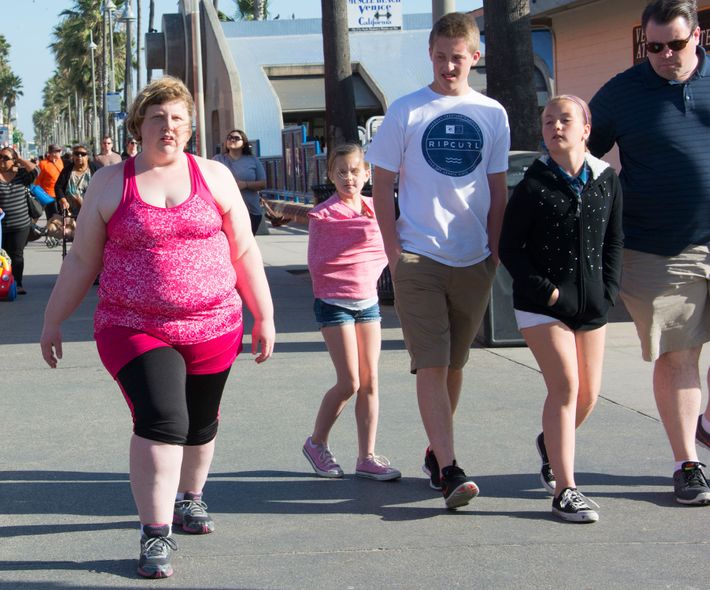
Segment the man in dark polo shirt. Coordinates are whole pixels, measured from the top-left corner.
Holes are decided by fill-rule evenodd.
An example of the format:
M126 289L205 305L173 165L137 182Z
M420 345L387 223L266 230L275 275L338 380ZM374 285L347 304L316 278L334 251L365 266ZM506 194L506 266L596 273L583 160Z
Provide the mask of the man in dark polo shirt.
M710 61L699 44L700 34L695 0L653 0L643 12L642 25L646 38L647 60L621 73L603 86L590 102L593 124L588 149L599 157L618 144L622 168L620 177L624 191L624 222L625 248L621 296L637 327L644 359L654 362L653 387L658 410L667 433L675 459L674 484L676 501L685 504L710 505L710 489L699 460L695 442L710 449L710 403L702 416L699 362L702 345L710 340L710 154Z

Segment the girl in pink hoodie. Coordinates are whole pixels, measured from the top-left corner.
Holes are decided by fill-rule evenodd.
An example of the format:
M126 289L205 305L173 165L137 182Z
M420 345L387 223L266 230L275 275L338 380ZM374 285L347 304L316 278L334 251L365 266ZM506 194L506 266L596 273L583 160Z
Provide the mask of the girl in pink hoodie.
M350 398L356 393L355 411L359 446L355 475L380 481L400 478L402 473L390 466L388 459L374 454L379 409L377 368L381 345L380 316L377 292L377 280L387 263L384 247L375 217L372 199L361 194L363 186L370 176L362 148L356 144L345 144L332 149L328 159L329 178L335 184L336 193L309 212L309 233L308 264L315 296L314 311L336 371L336 384L327 391L321 403L313 431L303 446L303 454L320 477L339 478L343 473L328 445L328 436L335 422Z

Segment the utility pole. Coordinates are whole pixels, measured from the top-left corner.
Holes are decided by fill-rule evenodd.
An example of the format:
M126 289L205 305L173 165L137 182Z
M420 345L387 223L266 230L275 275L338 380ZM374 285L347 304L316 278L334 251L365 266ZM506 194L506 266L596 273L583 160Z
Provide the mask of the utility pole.
M108 73L107 50L107 13L105 5L102 10L102 46L101 57L102 75L101 82L102 104L102 129L101 134L103 138L108 134L109 124L109 118L107 100L107 79Z
M136 91L141 90L142 66L142 56L143 48L142 43L143 37L141 33L142 29L142 8L143 0L137 0L137 23L136 28L137 32L136 47Z
M350 54L347 15L347 0L321 0L326 108L326 144L329 149L346 142L359 142Z
M97 111L96 88L96 82L94 57L97 46L93 40L93 30L90 34L90 42L89 47L91 59L92 94L92 149L94 154L98 153L98 126Z
M456 0L432 0L432 24L436 23L440 18L446 14L451 13L456 11Z
M192 37L192 59L193 73L192 77L194 86L193 93L196 115L196 143L197 155L203 157L207 157L205 144L206 136L205 131L206 127L204 109L204 89L202 57L200 15L200 4L202 0L185 0L185 12L190 18Z
M149 11L148 28L148 32L152 32L156 29L154 27L155 9L154 0L149 0ZM152 77L152 69L146 69L146 82L150 84Z

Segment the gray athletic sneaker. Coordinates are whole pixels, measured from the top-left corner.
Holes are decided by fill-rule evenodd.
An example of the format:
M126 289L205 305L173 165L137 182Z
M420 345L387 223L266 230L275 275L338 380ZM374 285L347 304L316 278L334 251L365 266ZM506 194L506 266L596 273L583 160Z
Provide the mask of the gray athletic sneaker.
M674 488L676 501L682 504L691 505L710 505L710 488L702 469L705 465L699 462L693 461L687 461L682 464L681 468L674 473Z
M145 525L141 537L141 551L137 571L142 577L157 579L170 577L173 573L173 569L170 561L170 557L173 550L177 550L177 545L175 541L169 534L169 526L165 525L161 526Z

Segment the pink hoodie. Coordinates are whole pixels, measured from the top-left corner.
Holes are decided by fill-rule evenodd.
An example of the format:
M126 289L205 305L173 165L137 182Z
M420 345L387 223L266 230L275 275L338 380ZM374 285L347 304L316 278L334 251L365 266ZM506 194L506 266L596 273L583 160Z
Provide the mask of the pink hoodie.
M371 216L358 213L343 203L336 193L329 199L315 207L308 215L309 225L308 265L316 298L338 298L362 300L377 296L377 281L383 269L387 264L383 241L374 214L372 199L368 197L362 197L363 205Z

